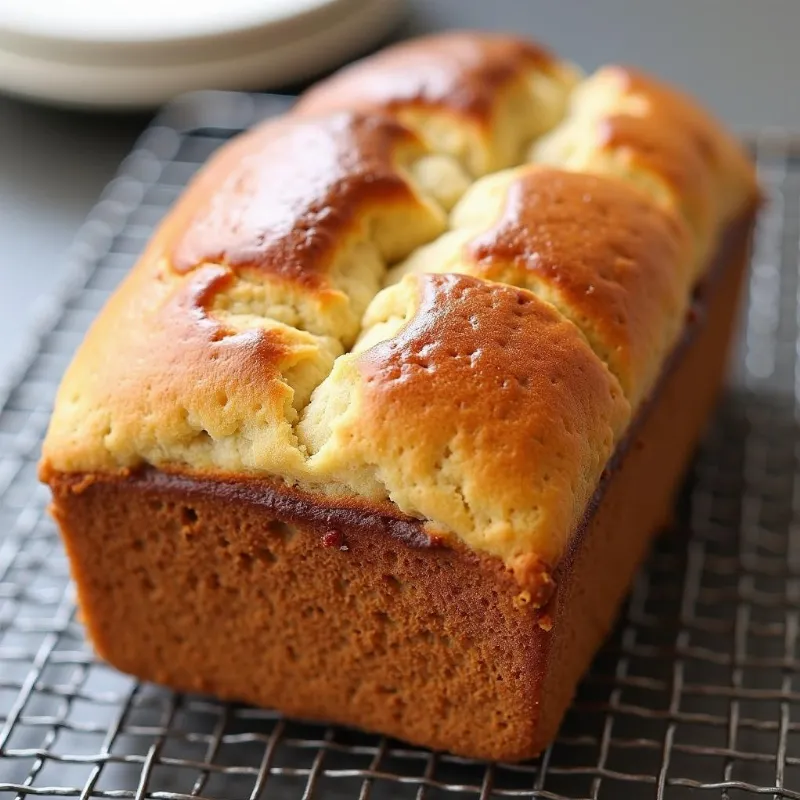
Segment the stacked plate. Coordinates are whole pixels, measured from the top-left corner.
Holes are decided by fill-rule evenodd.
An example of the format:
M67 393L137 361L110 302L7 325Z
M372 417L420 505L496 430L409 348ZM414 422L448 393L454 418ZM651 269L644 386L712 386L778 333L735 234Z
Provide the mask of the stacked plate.
M306 78L338 64L384 36L399 18L402 0L134 0L3 0L0 4L0 91L66 105L135 108L153 107L183 92L201 89L272 89Z

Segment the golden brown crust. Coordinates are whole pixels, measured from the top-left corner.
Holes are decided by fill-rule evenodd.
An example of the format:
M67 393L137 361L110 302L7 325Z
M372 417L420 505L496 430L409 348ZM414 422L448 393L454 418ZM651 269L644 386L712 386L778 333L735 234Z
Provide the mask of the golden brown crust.
M512 38L459 33L408 45L378 57L364 75L400 69L411 77L383 88L383 106L406 107L407 91L430 67L434 89L414 90L413 116L346 110L327 116L312 116L308 99L298 112L231 141L206 167L162 225L136 268L93 327L63 381L42 456L45 472L110 471L146 464L208 475L266 476L324 497L387 503L427 521L429 529L505 559L522 577L558 563L605 464L632 415L649 391L682 322L697 264L687 269L684 229L671 215L676 208L710 242L716 240L728 209L742 209L753 197L752 170L725 132L688 101L649 79L610 68L577 90L570 114L579 134L567 142L585 154L589 172L610 172L637 190L603 179L520 168L509 184L500 172L475 185L454 211L448 237L466 236L456 269L474 276L413 278L378 291L388 268L440 235L448 222L444 207L462 190L451 157L471 153L484 167L518 161L529 141L541 132L544 106L557 121L571 87L563 64ZM314 94L318 102L360 104L334 81ZM715 214L692 212L697 187L708 179ZM597 146L597 128L611 127L613 145ZM626 161L625 169L605 169L607 152ZM452 132L463 136L455 150L442 145ZM666 175L676 159L685 181ZM383 379L394 369L404 376L397 382ZM627 122L642 119L644 133Z
M345 112L313 121L280 120L261 126L245 140L248 147L239 147L235 162L226 159L211 191L184 231L178 233L172 249L171 265L179 272L186 272L204 263L219 263L238 269L263 272L316 289L330 270L343 241L363 234L363 228L380 210L394 206L419 207L419 213L433 215L400 168L426 153L424 147L410 130L390 120ZM398 255L391 251L384 256L392 260Z
M297 108L300 112L326 113L343 108L374 111L380 109L393 111L406 106L445 108L476 118L483 126L490 126L498 93L510 84L520 80L529 70L556 72L560 63L553 53L533 42L509 35L478 34L464 31L421 37L384 50L337 72L333 77L308 90L300 99Z
M446 217L436 203L418 193L406 167L427 151L415 135L391 120L343 114L321 120L269 122L224 147L200 174L165 220L135 268L96 321L63 380L44 449L44 458L59 470L112 469L145 462L153 464L187 463L202 471L268 471L294 481L303 475L304 457L291 430L313 389L330 371L335 357L354 339L362 313L390 259L400 257L441 231Z
M569 309L569 315L584 332L619 379L632 404L637 405L653 385L661 364L682 326L690 283L688 237L680 220L663 212L625 185L599 177L547 170L528 170L510 186L502 216L493 228L466 244L466 255L480 277L526 286L529 281L546 285L559 299L559 309Z
M570 112L557 128L533 146L531 153L534 160L581 171L618 175L639 185L659 204L676 209L691 227L696 237L695 276L702 269L716 244L716 240L725 223L732 219L758 195L755 172L741 145L689 96L641 71L619 66L602 67L581 85L572 96Z
M610 148L627 148L644 168L664 177L678 197L691 197L694 192L701 193L700 183L705 179L712 180L712 193L719 192L723 185L734 186L733 196L713 198L728 210L716 210L726 220L741 210L741 197L744 190L752 194L756 193L753 168L740 143L721 128L697 102L675 88L637 69L617 66L605 68L604 74L618 85L620 92L629 97L646 100L648 108L645 118L631 113L609 116L602 127L604 144Z
M282 462L289 476L302 467L291 426L297 414L293 407L296 389L311 393L306 384L320 382L342 348L335 341L313 336L281 324L267 322L240 329L221 322L212 311L215 297L233 283L235 276L225 267L206 265L180 280L171 279L153 267L136 269L100 316L62 382L44 451L44 463L64 472L94 464L93 470L111 470L146 463L189 462L199 470L232 469L267 458Z
M344 109L388 113L416 129L442 151L461 158L475 175L509 166L521 157L521 149L558 121L563 111L568 93L576 81L578 72L541 46L515 36L469 32L450 32L401 43L351 65L306 92L298 101L295 114L324 113Z

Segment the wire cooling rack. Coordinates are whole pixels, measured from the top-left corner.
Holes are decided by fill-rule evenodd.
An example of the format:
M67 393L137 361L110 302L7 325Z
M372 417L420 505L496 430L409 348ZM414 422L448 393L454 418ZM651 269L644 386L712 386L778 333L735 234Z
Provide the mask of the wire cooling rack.
M192 96L172 106L141 139L78 236L64 285L41 305L27 359L0 389L0 798L48 797L277 799L528 798L571 800L586 798L800 797L800 468L798 303L800 227L800 141L764 132L751 139L771 202L761 220L732 385L686 487L680 524L661 540L638 578L615 631L586 678L556 742L539 760L524 765L484 764L417 749L381 737L285 719L278 714L170 692L129 679L95 660L84 640L59 539L45 512L47 493L36 481L35 463L57 382L89 322L132 264L160 217L198 167L220 143L258 118L284 108L285 99L216 93Z

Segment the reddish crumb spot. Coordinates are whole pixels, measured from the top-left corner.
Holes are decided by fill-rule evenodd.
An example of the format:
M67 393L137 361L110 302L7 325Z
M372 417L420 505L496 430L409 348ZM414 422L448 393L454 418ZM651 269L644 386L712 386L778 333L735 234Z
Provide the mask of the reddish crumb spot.
M336 547L341 548L343 545L343 537L340 531L334 530L328 530L322 537L321 542L323 547Z
M535 609L542 609L549 603L555 592L556 587L548 565L533 554L519 555L513 560L511 568L522 591L517 600L518 608L523 595L525 596L524 605L530 605Z
M547 613L543 613L538 620L538 625L543 631L548 632L552 629L553 623L552 616Z

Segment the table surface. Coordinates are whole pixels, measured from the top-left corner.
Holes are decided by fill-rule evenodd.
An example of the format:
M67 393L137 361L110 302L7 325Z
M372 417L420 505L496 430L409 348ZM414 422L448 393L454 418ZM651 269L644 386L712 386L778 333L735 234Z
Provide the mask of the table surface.
M576 0L409 0L409 15L393 38L456 27L518 31L539 39L587 69L612 61L639 65L689 89L729 123L747 128L772 127L800 130L800 46L800 1L784 0ZM68 247L79 225L149 119L147 115L87 114L44 108L0 96L0 330L0 375L20 355L38 295L64 270Z

